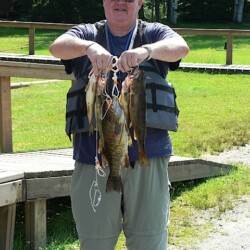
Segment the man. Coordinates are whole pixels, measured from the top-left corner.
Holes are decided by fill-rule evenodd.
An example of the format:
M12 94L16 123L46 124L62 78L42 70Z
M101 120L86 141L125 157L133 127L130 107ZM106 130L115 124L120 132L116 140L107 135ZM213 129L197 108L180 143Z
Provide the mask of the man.
M105 168L106 177L98 179L98 191L93 195L99 195L99 199L94 208L90 200L91 192L90 188L96 178L95 167L94 169L96 146L95 135L91 136L86 132L76 131L72 128L73 118L68 133L75 133L74 144L75 169L72 178L71 193L72 209L80 241L81 249L92 250L109 250L114 249L119 235L123 228L126 239L126 245L129 250L167 250L167 227L169 207L169 191L168 168L169 157L173 154L168 131L160 129L148 128L145 143L149 166L138 166L138 147L137 142L133 140L133 146L129 148L129 159L131 163L130 167L121 169L123 190L121 193L116 191L106 192L105 187L110 168ZM102 0L106 19L97 24L83 24L74 27L55 40L49 49L54 56L62 59L68 73L73 72L77 80L82 79L86 82L89 68L88 64L92 66L94 74L98 75L111 69L113 55L118 57L117 66L119 70L118 74L118 83L122 82L131 68L137 66L145 61L151 62L164 79L172 62L177 62L189 53L189 49L184 39L167 26L157 23L148 23L138 20L138 13L144 0L128 0L124 1L108 0Z

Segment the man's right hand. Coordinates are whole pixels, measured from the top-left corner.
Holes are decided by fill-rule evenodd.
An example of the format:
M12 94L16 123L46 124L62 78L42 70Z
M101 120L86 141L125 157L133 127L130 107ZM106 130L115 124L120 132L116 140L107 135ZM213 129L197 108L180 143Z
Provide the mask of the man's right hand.
M86 54L90 60L92 64L93 71L95 75L99 75L101 71L108 72L111 70L112 66L112 60L113 56L107 50L97 43L93 42L86 46Z

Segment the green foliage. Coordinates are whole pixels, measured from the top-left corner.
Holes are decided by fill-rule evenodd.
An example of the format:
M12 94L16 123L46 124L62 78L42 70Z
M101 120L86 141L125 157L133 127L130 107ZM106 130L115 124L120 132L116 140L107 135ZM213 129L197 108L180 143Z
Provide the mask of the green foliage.
M102 4L98 1L88 0L83 1L79 0L71 1L73 0L63 0L65 1L57 0L50 1L44 0L33 0L32 17L32 21L44 21L44 17L51 22L75 23L88 22L93 22L98 19L104 19Z
M37 21L73 23L90 22L94 22L104 18L104 13L102 5L102 0L44 0L13 0L13 10L10 14L10 19L28 21ZM232 20L234 8L234 1L230 0L222 0L218 1L208 0L179 0L178 7L178 22L182 20L194 22L201 21L205 22L210 21L218 21L222 22ZM144 0L142 9L139 14L140 18L152 21L160 21L166 23L170 11L169 6L169 0ZM250 2L246 1L244 9L244 16L246 16L245 20L249 19Z
M102 5L102 1L98 0L61 0L13 0L13 10L10 16L10 19L26 21L33 21L63 23L70 23L93 22L104 18L104 14Z
M234 1L228 0L222 0L218 1L210 0L180 0L179 6L179 10L180 18L184 20L201 21L216 21L221 20L219 21L231 20L232 18L233 13Z

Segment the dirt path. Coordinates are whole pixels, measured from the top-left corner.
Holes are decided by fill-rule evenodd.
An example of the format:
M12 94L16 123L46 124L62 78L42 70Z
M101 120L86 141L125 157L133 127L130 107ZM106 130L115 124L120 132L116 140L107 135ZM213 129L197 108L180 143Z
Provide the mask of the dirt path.
M233 201L235 206L233 210L228 210L224 213L218 218L212 218L211 221L215 226L212 232L209 233L208 237L204 240L199 242L190 248L185 248L188 250L235 250L250 249L250 196L244 196L239 200Z
M218 155L203 155L202 158L205 159L217 162L226 163L240 163L246 165L250 167L250 144L246 144L245 146L237 148L235 148L229 151L226 151Z
M203 216L204 220L209 220L215 225L210 233L206 239L199 241L194 245L190 246L180 247L169 246L169 250L237 250L250 250L250 196L244 196L239 199L232 202L234 206L233 210L228 210L219 217L213 215L215 214L212 210L206 212ZM205 159L217 162L228 163L240 163L250 167L250 144L248 144L243 147L237 148L230 151L226 151L222 153L217 156L206 155L201 158Z

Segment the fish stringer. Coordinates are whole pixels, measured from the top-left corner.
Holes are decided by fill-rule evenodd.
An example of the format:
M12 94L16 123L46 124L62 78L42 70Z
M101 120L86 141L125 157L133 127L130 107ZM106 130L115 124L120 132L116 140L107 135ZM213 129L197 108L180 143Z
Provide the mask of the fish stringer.
M94 181L93 181L89 191L89 194L92 208L95 213L96 211L96 207L98 207L101 201L101 192L99 188L98 179L98 177L105 177L106 175L106 174L101 166L99 161L97 157L96 156L95 163L95 172L96 176Z

